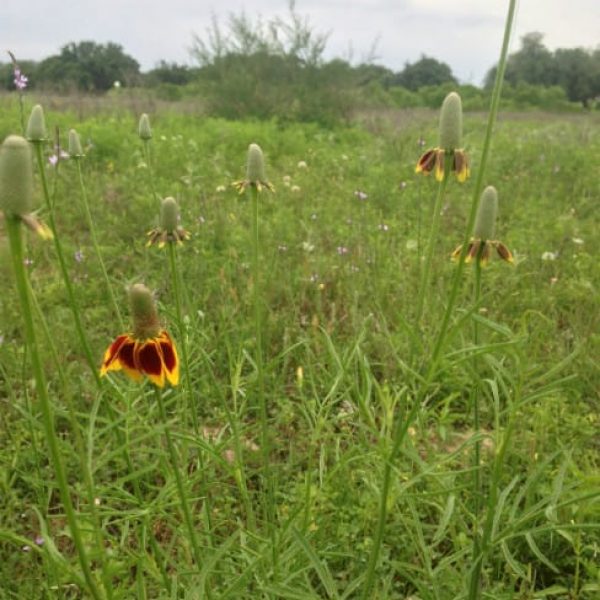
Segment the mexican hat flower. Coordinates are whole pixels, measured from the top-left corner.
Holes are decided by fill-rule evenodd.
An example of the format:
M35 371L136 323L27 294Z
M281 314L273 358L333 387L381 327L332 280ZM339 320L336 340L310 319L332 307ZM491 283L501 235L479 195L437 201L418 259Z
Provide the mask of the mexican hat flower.
M147 243L147 247L157 243L159 248L163 248L167 242L181 244L186 240L190 240L190 234L178 224L180 219L178 204L173 197L166 197L161 202L160 217L159 226L148 232L149 239Z
M52 231L32 214L33 206L33 175L30 145L23 137L11 135L5 139L0 148L0 208L7 218L19 219L25 225L44 239L53 239Z
M439 146L428 150L421 156L414 172L428 174L435 170L436 180L441 181L445 178L446 171L453 171L459 182L464 182L470 174L468 158L464 150L460 148L462 136L462 105L460 97L457 93L451 92L444 100L440 113L439 138Z
M478 258L480 265L485 266L489 261L492 248L495 248L497 253L500 258L509 263L514 263L514 259L512 254L508 248L501 242L494 239L495 235L495 225L498 203L498 198L496 189L492 186L489 186L483 191L478 210L474 231L474 236L469 243L465 257L465 262L469 263ZM456 248L452 254L452 260L459 260L462 250L462 245Z
M247 187L255 187L258 192L261 192L263 187L273 192L275 187L266 179L265 172L265 165L263 152L259 145L253 143L248 147L247 161L246 178L242 180L234 182L232 185L242 194Z
M173 387L179 383L179 361L175 345L167 331L161 328L154 300L149 289L142 284L134 284L129 290L129 296L133 319L133 332L120 335L114 340L105 352L100 372L101 377L110 371L123 370L129 377L136 381L141 381L145 375L154 385L162 388L167 380Z

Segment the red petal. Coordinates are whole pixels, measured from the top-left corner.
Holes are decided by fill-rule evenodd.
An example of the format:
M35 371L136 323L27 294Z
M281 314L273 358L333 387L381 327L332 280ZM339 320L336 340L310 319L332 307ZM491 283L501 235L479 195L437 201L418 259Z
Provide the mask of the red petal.
M160 376L163 368L163 360L157 342L150 340L142 345L137 354L138 369L149 375L153 375Z
M122 345L118 354L118 357L120 361L124 366L133 371L137 370L135 363L134 356L135 341L128 336L128 342Z
M129 337L128 335L121 335L116 338L106 351L103 360L102 369L103 371L108 370L111 364L115 359L120 349L123 344Z

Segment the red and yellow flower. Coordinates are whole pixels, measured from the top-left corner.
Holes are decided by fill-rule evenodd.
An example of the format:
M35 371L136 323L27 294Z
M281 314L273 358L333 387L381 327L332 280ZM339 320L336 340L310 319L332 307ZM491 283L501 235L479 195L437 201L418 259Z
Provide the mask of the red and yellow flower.
M101 377L110 371L123 370L125 374L134 380L139 381L146 377L155 385L162 388L167 381L175 387L179 381L179 361L175 344L166 330L160 328L156 307L150 291L143 284L136 284L130 288L129 293L134 324L133 333L120 334L105 351L100 372Z
M246 175L245 179L231 183L232 185L241 195L249 187L254 187L260 193L264 187L270 191L274 192L274 186L266 179L265 171L264 156L262 150L258 145L253 143L249 145L247 157Z
M469 177L470 173L468 158L463 149L454 149L449 151L442 148L433 148L425 152L420 158L415 169L415 173L423 173L427 175L435 170L435 177L437 181L442 181L445 175L446 161L451 161L449 165L449 170L454 172L458 181L462 183Z

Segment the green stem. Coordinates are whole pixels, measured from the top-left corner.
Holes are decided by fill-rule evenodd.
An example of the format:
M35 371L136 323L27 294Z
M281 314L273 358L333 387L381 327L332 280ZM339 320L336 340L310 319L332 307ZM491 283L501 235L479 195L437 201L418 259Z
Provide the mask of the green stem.
M171 435L161 391L158 387L154 386L157 401L170 460L176 483L180 504L192 549L197 568L199 569L202 563L202 559L198 543L189 502L183 480L175 447Z
M439 183L436 197L434 205L432 222L427 247L426 259L422 273L417 302L416 324L419 326L422 318L425 304L425 299L429 285L431 276L431 268L433 256L438 236L441 217L441 211L444 196L450 171L450 157L446 155L444 174L443 180Z
M69 275L61 243L58 234L54 217L54 211L51 202L42 154L42 146L40 142L34 142L34 146L41 178L44 196L48 210L48 217L50 225L54 238L54 244L62 277L64 282L68 297L68 300L73 317L78 338L86 360L96 379L99 385L99 375L84 330L78 306L76 301L73 287Z
M45 435L54 469L61 499L83 574L89 590L94 599L101 600L106 597L98 586L89 566L90 562L88 558L78 525L76 516L70 495L67 477L62 461L54 424L53 411L47 388L41 360L38 349L29 293L29 285L26 272L23 265L24 258L23 253L20 226L20 220L16 217L9 215L5 218L13 262L16 282L24 323L26 340L30 351L32 367L36 384L36 391L39 398Z
M388 510L389 494L393 465L397 456L407 431L414 419L420 406L420 402L414 398L414 403L406 418L402 418L402 414L398 415L394 429L393 438L393 444L384 466L384 471L380 496L380 502L377 526L372 548L367 567L367 573L365 577L365 583L362 590L361 600L368 600L373 597L371 593L375 578L376 570L383 541Z
M265 392L263 354L261 297L262 293L260 275L260 257L259 220L258 191L254 184L251 188L252 206L252 249L253 297L255 324L255 336L256 350L255 357L257 373L259 413L261 428L261 442L263 478L263 484L267 491L264 509L264 516L273 537L274 537L274 494L270 461L270 449L268 423L268 415ZM275 553L275 543L272 549Z
M150 144L150 140L143 140L143 155L148 168L149 174L149 179L152 196L153 196L155 200L159 200L159 197L156 191L154 177L154 173L151 159Z
M454 278L439 332L433 350L428 372L427 381L430 382L435 374L444 345L451 316L455 306L462 279L462 274L469 241L471 237L476 217L491 145L492 135L497 116L507 59L510 38L516 5L516 0L510 0L508 11L505 23L503 42L492 95L481 159L474 188L470 212L468 218L461 254L458 261L458 265L455 271Z
M185 387L185 392L188 399L188 409L190 413L194 432L198 439L200 434L197 411L197 405L194 395L194 389L192 383L187 340L187 333L183 318L179 273L177 268L176 251L174 242L168 242L168 251L174 298L175 300L176 312L183 366ZM211 505L209 495L209 491L206 479L206 471L204 461L204 453L202 449L198 447L199 466L202 476L202 493L205 499L204 501L205 515L209 539L212 545Z
M86 190L83 177L80 158L75 158L78 174L81 197L87 224L95 253L100 266L105 283L112 305L114 313L117 316L121 331L124 327L124 323L114 294L100 249L90 209Z

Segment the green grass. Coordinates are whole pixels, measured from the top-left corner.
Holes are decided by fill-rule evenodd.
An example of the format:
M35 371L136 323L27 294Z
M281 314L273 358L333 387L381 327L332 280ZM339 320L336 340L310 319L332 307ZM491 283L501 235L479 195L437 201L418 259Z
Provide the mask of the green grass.
M483 272L481 305L472 307L472 269L467 269L439 369L428 388L423 384L454 270L448 254L462 241L474 181L448 183L422 329L414 324L420 270L436 189L435 180L413 175L421 138L435 146L437 114L419 113L412 119L373 119L354 127L326 130L316 126L200 119L164 112L151 116L154 134L151 151L155 192L176 197L192 239L177 252L192 386L202 436L194 435L184 384L163 394L169 428L183 472L203 562L195 563L153 389L116 374L100 392L80 348L53 247L30 238L26 249L33 289L59 357L59 370L41 328L38 334L64 462L92 569L100 582L102 564L68 408L72 402L93 477L113 598L357 598L360 594L376 528L383 469L397 427L406 429L392 477L388 520L372 598L452 599L466 596L473 562L473 447L481 439L483 506L491 504L487 558L483 566L483 598L596 598L600 592L600 529L598 319L597 203L600 196L600 123L597 116L499 115L484 183L498 188L500 207L497 235L516 255L514 268L496 260ZM31 376L4 230L0 231L0 465L0 598L87 598L48 456L38 401ZM76 127L88 149L83 172L99 244L114 291L126 316L126 285L141 281L157 292L162 318L174 337L179 334L167 252L145 247L145 233L157 224L158 210L137 130L137 115L104 114L81 121L66 112L46 114L48 126ZM58 229L90 345L99 365L105 348L120 331L85 220L75 164L65 161L58 170L47 167ZM248 143L261 144L276 194L260 194L263 374L269 424L270 475L274 488L274 523L263 523L264 471L258 394L252 273L252 209L250 197L238 196L229 184L242 177ZM477 171L485 125L484 116L465 116L465 146ZM0 138L19 130L18 104L4 100L0 117ZM474 380L481 386L481 435L473 436L470 396ZM480 345L472 347L472 320L479 322ZM545 252L557 253L554 260L541 260Z

